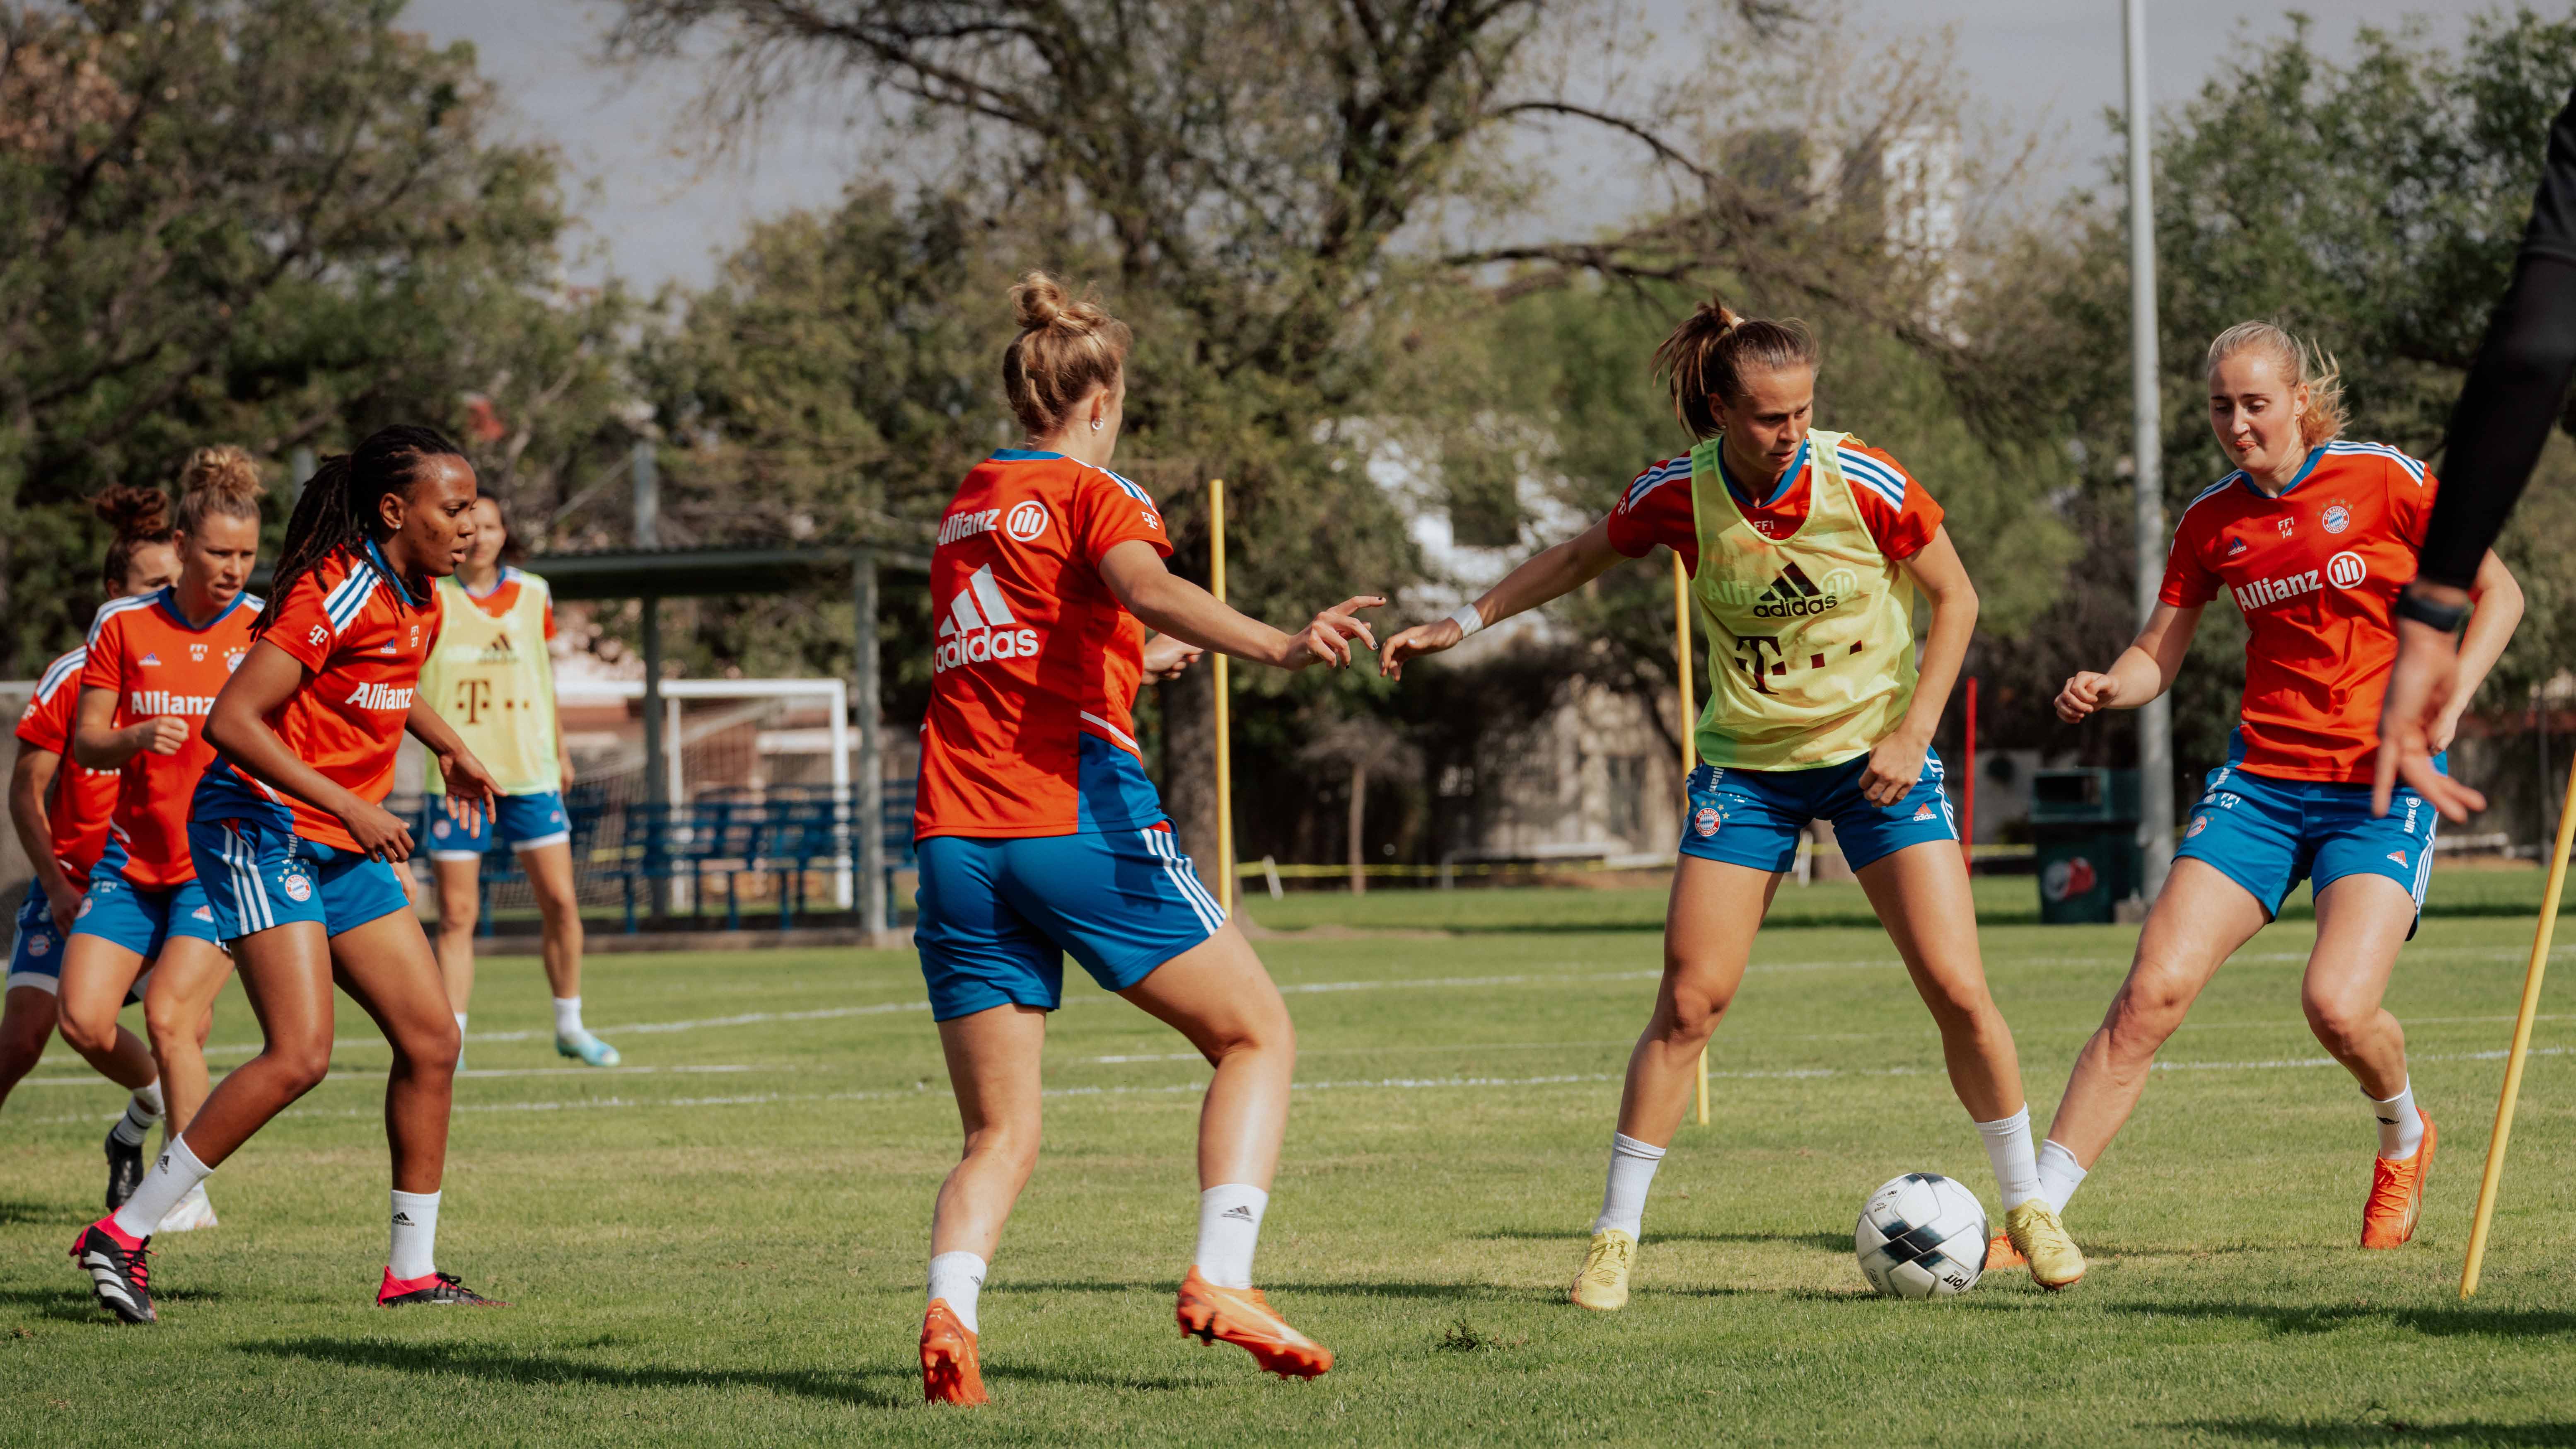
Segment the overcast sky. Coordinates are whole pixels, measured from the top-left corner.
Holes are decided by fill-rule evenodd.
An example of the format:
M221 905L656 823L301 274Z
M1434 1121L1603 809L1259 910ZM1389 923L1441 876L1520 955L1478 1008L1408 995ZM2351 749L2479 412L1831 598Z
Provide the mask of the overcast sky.
M634 76L597 65L600 38L617 9L609 0L411 0L404 23L442 40L469 39L507 99L511 132L560 147L573 183L575 209L587 225L573 275L587 281L612 272L648 289L666 281L702 284L751 218L795 207L829 204L866 161L864 139L833 118L840 105L821 97L770 129L759 151L745 160L709 164L688 153L681 115L696 86L686 69L665 67ZM1862 25L1892 33L1954 27L1973 104L1996 121L2047 140L2035 186L2048 193L2100 180L2103 108L2120 104L2122 68L2120 0L1850 0ZM2241 47L2285 32L2292 7L2314 16L2321 43L2341 54L2360 24L2388 26L2443 8L2436 0L2310 0L2295 7L2248 0L2148 0L2152 89L2159 106L2187 96ZM2430 22L2437 41L2454 44L2466 28L2456 3ZM1623 165L1623 152L1603 151L1604 165ZM1676 10L1696 0L1656 0Z

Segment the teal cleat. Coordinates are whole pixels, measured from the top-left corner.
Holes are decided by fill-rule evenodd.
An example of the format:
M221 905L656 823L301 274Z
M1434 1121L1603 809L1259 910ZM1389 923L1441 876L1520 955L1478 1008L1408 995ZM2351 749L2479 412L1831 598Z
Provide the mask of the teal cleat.
M613 1067L619 1065L621 1057L616 1048L586 1030L569 1035L558 1035L555 1044L559 1056L577 1059L592 1067Z

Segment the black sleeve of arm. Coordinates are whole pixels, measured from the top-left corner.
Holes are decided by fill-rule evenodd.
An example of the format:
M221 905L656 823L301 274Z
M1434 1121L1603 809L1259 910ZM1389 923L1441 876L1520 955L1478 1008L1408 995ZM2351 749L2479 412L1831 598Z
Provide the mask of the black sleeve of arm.
M2576 368L2576 93L2551 126L2546 161L2512 282L2496 311L2453 414L2443 451L2443 483L2419 559L2420 578L2465 589L2505 523L2537 462Z

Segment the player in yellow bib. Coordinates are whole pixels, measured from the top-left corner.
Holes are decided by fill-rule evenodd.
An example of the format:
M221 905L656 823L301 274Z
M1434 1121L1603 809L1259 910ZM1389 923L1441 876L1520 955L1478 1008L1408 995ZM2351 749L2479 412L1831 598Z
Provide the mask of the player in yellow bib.
M1850 437L1809 428L1819 349L1799 324L1742 319L1713 300L1684 322L1657 352L1680 418L1698 440L1688 455L1648 467L1604 521L1529 560L1456 615L1394 635L1382 650L1384 672L1570 592L1661 542L1690 566L1692 599L1710 644L1709 702L1695 729L1697 753L1668 911L1663 975L1652 1015L1630 1058L1601 1211L1571 1299L1590 1310L1625 1306L1648 1187L1693 1092L1698 1055L1739 988L1757 927L1809 821L1826 818L1938 1026L1952 1084L1983 1139L2001 1192L2007 1233L2044 1287L2065 1288L2082 1276L2084 1260L2042 1198L2014 1042L1984 980L1966 869L1931 739L1975 625L1977 597L1932 501L1892 458ZM1931 622L1918 665L1912 613L1918 592L1930 601ZM1935 1276L1975 1266L1922 1261Z
M474 503L475 542L454 576L436 581L444 604L442 630L421 676L423 697L496 777L495 809L460 822L444 809L432 809L428 845L441 913L434 943L461 1037L466 1024L474 978L474 936L479 914L479 870L484 854L504 844L516 855L541 911L543 960L553 999L556 1051L594 1066L617 1066L620 1053L583 1027L580 981L585 938L575 895L570 824L562 793L572 776L560 729L548 646L556 630L546 581L504 561L515 554L498 501L487 494ZM428 789L442 791L433 761Z

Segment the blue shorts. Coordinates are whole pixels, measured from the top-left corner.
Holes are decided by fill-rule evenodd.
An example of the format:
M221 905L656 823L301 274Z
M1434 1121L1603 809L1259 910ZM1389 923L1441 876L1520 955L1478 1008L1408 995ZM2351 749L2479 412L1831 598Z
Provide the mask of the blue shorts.
M190 820L190 847L222 940L228 942L292 922L315 922L334 936L410 907L409 895L395 865L306 840L279 826L245 819Z
M1105 990L1119 991L1135 985L1164 963L1211 938L1226 920L1222 908L1195 875L1167 828L1014 839L935 836L918 842L919 888L915 939L936 1020L948 1020L1011 1002L1053 1011L1062 1001L1062 957L1070 952Z
M98 936L152 961L158 958L171 938L189 938L220 945L224 941L201 881L157 890L139 888L128 881L116 867L104 862L94 869L71 932L73 936Z
M514 853L570 841L569 817L559 791L496 797L492 812L475 812L471 827L449 815L443 797L430 797L427 803L427 853L432 860L471 860L504 845Z
M1829 819L1845 859L1855 871L1908 846L1931 841L1956 843L1960 835L1942 783L1943 769L1939 756L1928 752L1918 782L1895 806L1875 806L1862 795L1860 783L1869 763L1865 755L1839 765L1800 770L1760 771L1699 765L1688 778L1688 807L1679 848L1682 854L1776 873L1794 865L1799 834L1812 819Z
M27 897L18 912L9 965L1 990L31 987L59 995L65 938L54 926L48 900L41 888L30 883ZM128 989L127 1004L139 1002L152 973L146 969Z
M2371 873L2389 878L2413 896L2419 915L2429 879L2438 813L2414 790L2398 787L2388 816L2373 817L2369 785L2288 780L2253 774L2228 764L2210 772L2176 849L2176 857L2201 860L2244 888L2274 918L2291 890L2305 877L2320 890L2347 876Z

